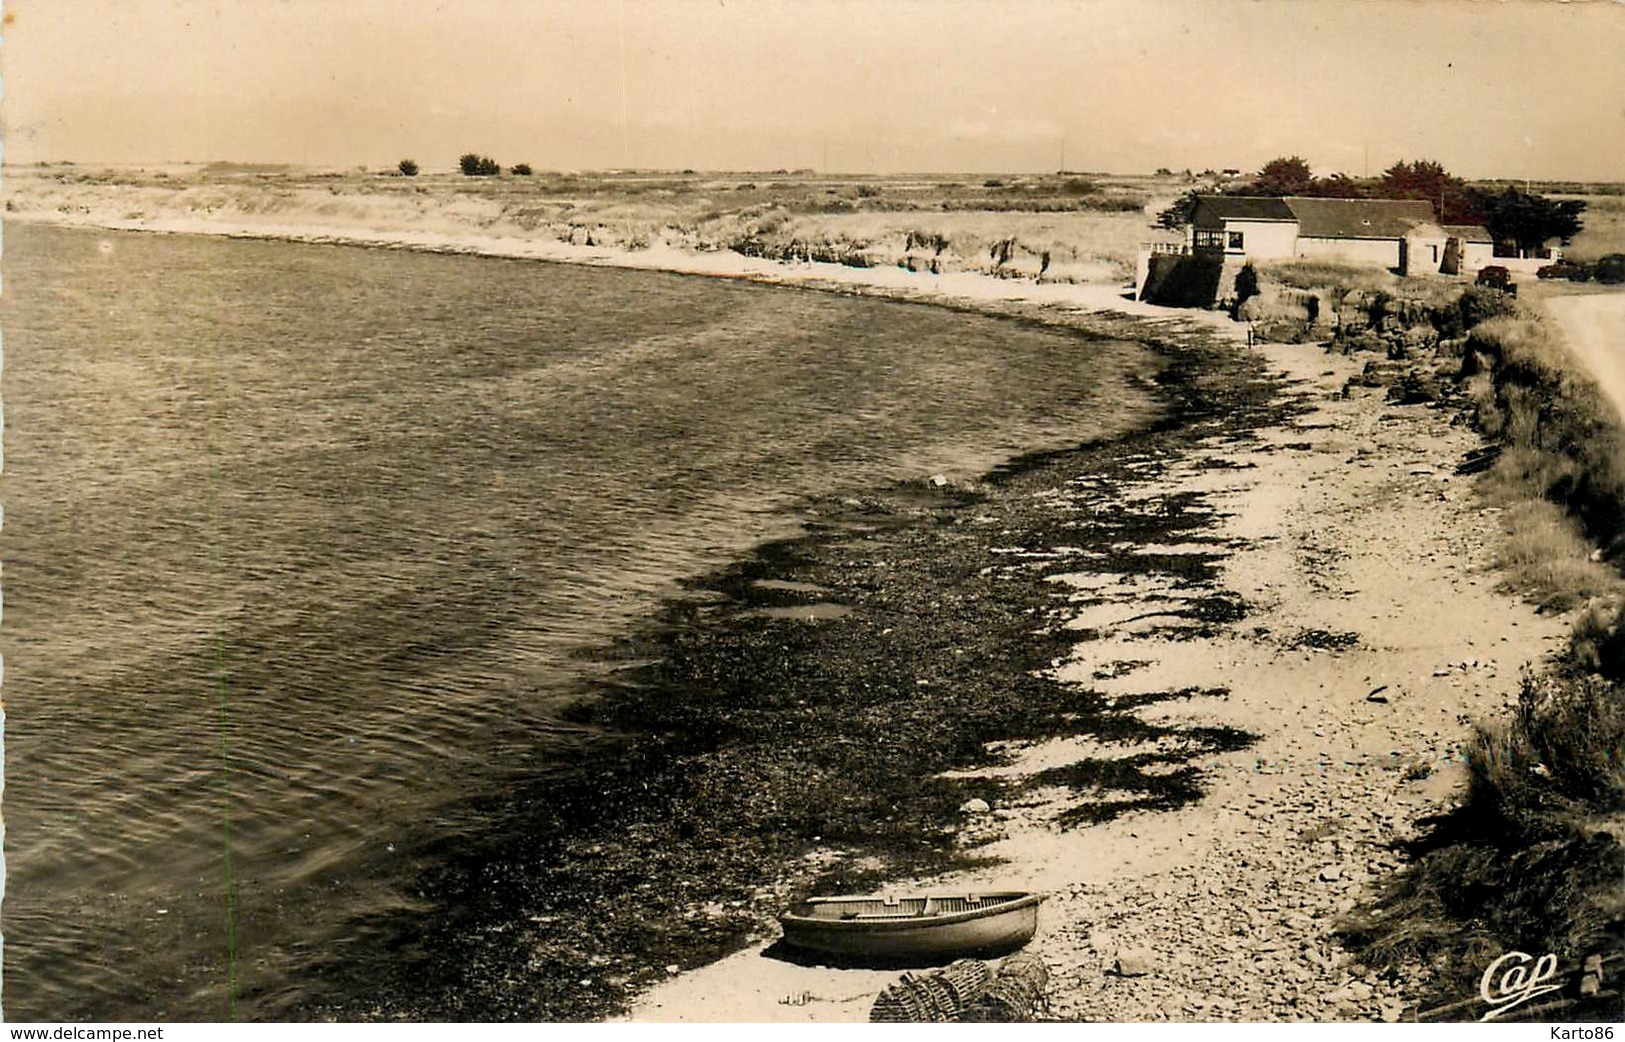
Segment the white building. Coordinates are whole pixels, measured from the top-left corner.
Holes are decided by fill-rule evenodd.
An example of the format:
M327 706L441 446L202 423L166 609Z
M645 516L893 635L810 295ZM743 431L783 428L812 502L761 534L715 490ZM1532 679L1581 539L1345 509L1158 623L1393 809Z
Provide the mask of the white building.
M1196 200L1187 245L1194 253L1222 253L1227 259L1278 260L1303 259L1378 266L1404 274L1447 270L1452 254L1459 259L1459 271L1469 274L1491 262L1494 247L1488 232L1479 226L1438 225L1430 202L1419 200L1383 200L1286 197L1201 196Z

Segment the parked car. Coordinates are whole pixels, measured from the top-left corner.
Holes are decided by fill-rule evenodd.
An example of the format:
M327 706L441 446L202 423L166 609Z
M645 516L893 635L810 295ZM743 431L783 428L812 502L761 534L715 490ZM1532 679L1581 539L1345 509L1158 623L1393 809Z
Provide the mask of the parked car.
M1616 253L1606 255L1598 259L1593 266L1594 275L1597 281L1612 284L1625 283L1625 254Z
M1475 285L1488 287L1499 290L1513 296L1517 296L1517 285L1513 282L1510 271L1506 267L1498 265L1490 265L1479 270L1475 281Z
M1587 281L1594 275L1591 266L1564 259L1544 266L1537 270L1536 274L1538 279L1564 279L1572 281Z

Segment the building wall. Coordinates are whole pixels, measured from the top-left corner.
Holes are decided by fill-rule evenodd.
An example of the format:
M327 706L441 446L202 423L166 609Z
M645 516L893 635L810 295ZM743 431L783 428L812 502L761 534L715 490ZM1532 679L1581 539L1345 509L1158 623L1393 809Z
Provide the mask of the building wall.
M1448 237L1441 236L1411 235L1405 238L1408 245L1407 269L1403 274L1438 273L1445 256Z
M1463 274L1473 274L1483 267L1497 263L1493 256L1493 244L1485 242L1474 242L1462 241L1462 255L1461 270Z
M1252 221L1227 219L1225 223L1226 244L1225 255L1229 257L1244 257L1257 260L1288 259L1295 255L1297 240L1297 226L1295 222ZM1236 232L1242 233L1243 239L1242 247L1238 249L1228 247L1228 235Z
M1464 263L1464 270L1474 270L1489 265L1504 266L1512 273L1534 274L1541 267L1554 263L1559 257L1560 251L1553 249L1551 258L1510 258L1489 256L1480 263L1468 267Z
M1399 264L1399 239L1336 239L1299 237L1297 241L1297 256L1305 259L1337 261L1355 264L1369 264L1387 268L1397 268Z

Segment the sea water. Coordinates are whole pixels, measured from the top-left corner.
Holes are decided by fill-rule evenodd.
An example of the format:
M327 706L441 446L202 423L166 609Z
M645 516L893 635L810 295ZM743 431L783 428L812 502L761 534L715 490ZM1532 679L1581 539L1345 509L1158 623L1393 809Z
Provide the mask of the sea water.
M7 230L0 314L5 340L4 580L5 732L5 1015L15 1019L228 1019L297 1004L316 966L363 916L411 907L428 840L478 832L477 798L545 768L591 736L558 715L596 670L592 652L655 610L678 582L796 527L799 497L943 474L969 476L1016 455L1112 435L1152 414L1147 349L1026 323L919 305L676 275L373 249L19 226Z

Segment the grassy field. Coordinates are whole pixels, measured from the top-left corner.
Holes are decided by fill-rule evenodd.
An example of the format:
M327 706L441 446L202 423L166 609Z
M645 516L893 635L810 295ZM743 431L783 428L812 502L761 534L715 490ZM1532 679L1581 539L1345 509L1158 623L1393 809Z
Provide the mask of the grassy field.
M393 171L311 171L291 167L212 164L111 171L59 163L7 171L8 212L129 223L198 218L264 227L313 226L336 233L408 231L537 239L634 251L662 245L695 252L727 250L786 261L828 261L862 267L893 266L935 273L967 271L1056 282L1118 282L1130 275L1142 243L1180 241L1181 234L1156 227L1156 214L1188 190L1216 191L1225 186L1213 179L1181 175L1047 174L823 175L807 171L538 173L480 178L436 171L406 178ZM1581 260L1625 250L1625 199L1616 186L1561 184L1549 190L1588 202L1585 227L1568 252Z
M1071 281L1114 279L1129 274L1141 242L1178 236L1154 227L1154 214L1184 189L1180 179L1059 174L1046 176L959 175L850 177L781 172L732 174L540 173L533 176L466 177L456 174L317 173L266 167L214 166L108 171L60 166L27 168L8 175L8 210L22 214L45 211L69 218L107 217L135 222L196 216L258 224L316 224L339 232L364 228L547 238L569 243L635 250L661 244L691 251L731 250L787 260L830 260L862 266L895 265L931 271L973 271Z
M1591 262L1606 254L1625 252L1625 195L1590 194L1570 196L1570 198L1582 198L1588 203L1583 218L1584 226L1564 253L1575 260Z

